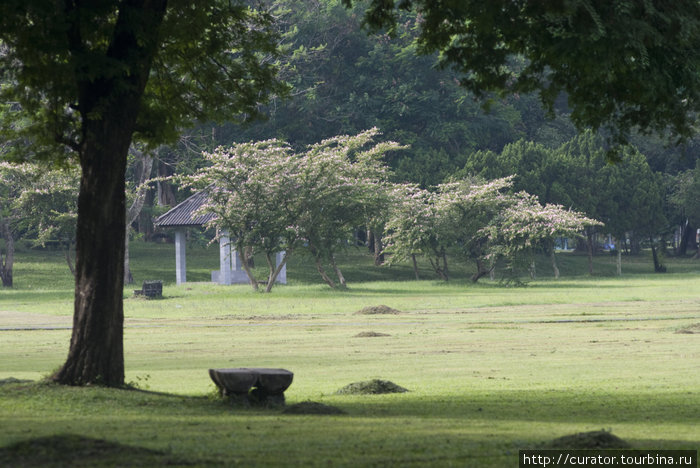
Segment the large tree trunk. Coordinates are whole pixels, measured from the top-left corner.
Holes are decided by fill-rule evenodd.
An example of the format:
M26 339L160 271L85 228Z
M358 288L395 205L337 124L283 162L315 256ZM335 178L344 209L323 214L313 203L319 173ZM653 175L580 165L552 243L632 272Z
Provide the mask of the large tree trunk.
M124 381L123 336L123 302L125 211L124 176L130 134L118 138L115 131L99 140L86 142L86 148L81 155L82 175L78 203L78 217L76 242L76 279L73 330L67 361L54 377L57 382L71 385L100 384L111 386L122 386ZM120 144L119 139L126 140Z
M79 97L78 108L82 116L82 141L79 152L82 173L78 201L78 217L76 239L76 279L73 326L69 352L65 363L52 378L59 383L71 385L96 384L121 387L124 382L123 330L123 297L125 230L125 175L127 155L152 61L157 45L157 34L166 9L166 0L134 0L122 3L111 42L106 53L109 60L124 65L124 74L99 76L90 81L78 81ZM77 24L68 25L68 38L74 42L81 37ZM73 44L77 49L83 44Z
M5 250L4 259L0 252L0 278L3 287L13 287L13 273L14 251L14 239L8 222L4 219L0 219L0 226L1 234L5 242Z

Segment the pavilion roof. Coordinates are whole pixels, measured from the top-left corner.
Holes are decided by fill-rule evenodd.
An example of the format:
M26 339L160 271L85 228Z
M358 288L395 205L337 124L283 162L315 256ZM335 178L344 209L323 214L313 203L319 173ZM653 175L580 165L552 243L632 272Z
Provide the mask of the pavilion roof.
M208 195L205 189L194 194L164 214L158 217L154 222L155 225L161 227L198 227L203 225L215 218L214 213L197 213L198 211L208 199Z

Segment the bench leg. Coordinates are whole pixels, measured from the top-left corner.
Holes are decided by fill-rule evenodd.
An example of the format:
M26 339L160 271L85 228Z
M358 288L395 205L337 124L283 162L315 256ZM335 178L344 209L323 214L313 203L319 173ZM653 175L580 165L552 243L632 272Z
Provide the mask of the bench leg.
M248 395L248 400L249 398L251 404L257 406L285 406L285 400L284 393L282 392L274 394L269 394L264 390L260 388L255 387L251 389Z

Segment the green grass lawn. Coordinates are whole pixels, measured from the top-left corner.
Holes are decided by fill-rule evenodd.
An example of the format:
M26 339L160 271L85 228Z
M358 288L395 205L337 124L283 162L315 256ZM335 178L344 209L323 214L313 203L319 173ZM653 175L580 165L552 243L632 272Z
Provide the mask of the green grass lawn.
M44 436L75 434L159 451L144 458L137 451L121 450L118 455L86 458L86 465L117 465L127 460L145 467L155 464L270 466L517 466L518 449L535 447L557 437L584 431L608 430L637 448L699 448L700 436L700 262L667 259L668 274L653 274L649 258L625 259L622 278L613 276L615 266L609 257L596 258L596 276L586 276L585 258L560 254L561 280L550 279L545 260L538 267L539 278L522 287L507 288L494 281L468 282L469 268L453 265L455 280L445 283L428 279L411 282L412 270L406 266L376 268L362 252L352 252L343 262L350 289L336 292L320 283L313 271L298 259L289 266L290 285L276 287L271 294L254 293L248 285L221 286L204 283L218 263L218 249L191 248L188 252L188 284L175 286L173 246L134 244L132 265L137 282L157 278L166 281L163 300L145 300L125 291L125 342L126 378L142 391L95 388L69 388L35 382L0 385L0 447ZM18 254L15 289L0 291L0 377L38 381L64 362L71 334L72 280L58 252L29 251ZM285 415L278 409L234 408L216 398L207 371L211 367L285 367L296 374L286 395L288 405L310 400L341 408L345 415ZM336 391L348 383L375 378L386 379L411 390L407 393L384 395L336 395ZM395 315L356 315L362 307L385 304L402 312ZM0 451L0 465L17 454ZM387 336L357 337L364 331ZM55 466L75 466L56 458Z

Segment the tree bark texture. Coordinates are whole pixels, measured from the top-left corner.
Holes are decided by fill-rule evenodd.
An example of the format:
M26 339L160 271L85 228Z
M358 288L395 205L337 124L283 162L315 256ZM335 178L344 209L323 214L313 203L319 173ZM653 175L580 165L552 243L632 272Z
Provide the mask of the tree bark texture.
M96 384L116 387L124 385L123 328L123 297L125 233L125 175L127 156L139 111L140 104L156 49L158 32L166 7L166 0L132 0L122 3L111 42L106 53L110 60L123 65L124 74L107 74L91 79L84 76L77 84L79 91L78 109L83 117L81 129L80 162L82 171L78 201L78 215L76 241L76 279L73 328L67 360L52 378L59 383L70 385ZM78 53L81 46L79 24L71 24L68 28L69 39ZM99 118L88 118L96 112Z

